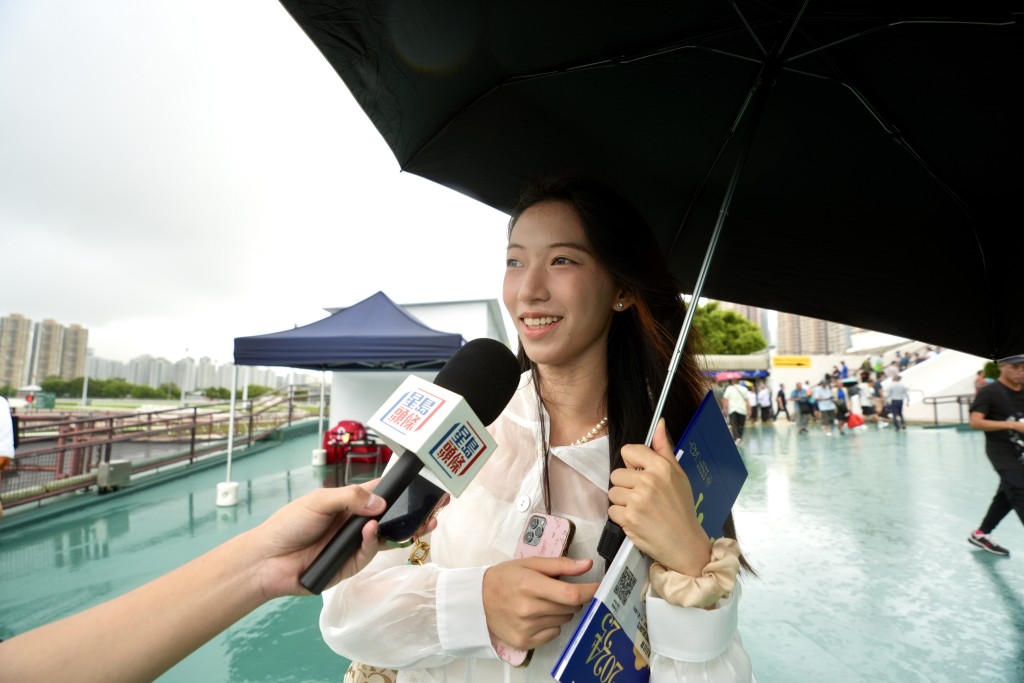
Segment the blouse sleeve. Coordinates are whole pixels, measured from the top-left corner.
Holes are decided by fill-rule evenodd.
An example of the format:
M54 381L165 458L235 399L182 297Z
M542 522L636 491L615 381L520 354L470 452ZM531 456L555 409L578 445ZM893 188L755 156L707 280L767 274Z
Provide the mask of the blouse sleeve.
M651 683L750 683L754 680L749 658L742 644L738 630L738 605L742 589L738 582L730 597L720 600L715 609L677 607L651 593L647 596L647 612L651 650Z
M324 640L335 652L350 659L377 666L401 669L440 666L458 657L498 658L491 646L482 602L482 581L486 567L447 569L436 564L408 565L408 548L381 551L365 569L355 576L324 592L320 626Z

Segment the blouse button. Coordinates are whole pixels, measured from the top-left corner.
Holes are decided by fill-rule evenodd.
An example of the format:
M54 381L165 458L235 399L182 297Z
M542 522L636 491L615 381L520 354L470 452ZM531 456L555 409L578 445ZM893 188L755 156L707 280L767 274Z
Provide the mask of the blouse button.
M516 507L519 512L525 512L529 510L531 506L531 500L529 496L524 494L519 496L516 502Z

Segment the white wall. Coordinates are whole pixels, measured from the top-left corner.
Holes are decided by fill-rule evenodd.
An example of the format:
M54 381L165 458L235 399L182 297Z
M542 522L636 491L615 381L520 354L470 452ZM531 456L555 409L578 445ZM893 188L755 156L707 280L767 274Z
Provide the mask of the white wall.
M329 426L332 427L342 420L355 420L365 424L371 416L411 373L432 382L438 371L412 373L405 370L365 370L363 371L334 371L332 382Z

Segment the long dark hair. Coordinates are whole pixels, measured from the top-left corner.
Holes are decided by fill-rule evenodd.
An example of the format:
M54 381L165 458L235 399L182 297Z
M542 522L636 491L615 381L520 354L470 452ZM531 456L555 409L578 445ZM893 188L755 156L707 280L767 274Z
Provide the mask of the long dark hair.
M661 248L647 222L631 203L607 185L593 178L562 176L535 181L524 189L508 224L509 238L518 219L531 207L548 201L563 202L574 208L596 257L622 289L632 296L633 306L613 315L608 338L607 369L608 387L606 396L611 470L623 467L621 451L624 444L645 442L686 312L681 287L669 271ZM700 354L699 335L691 328L667 398L664 414L670 438L679 438L709 388L698 359ZM522 371L531 371L539 398L543 401L537 367L526 355L520 343L518 357ZM727 537L736 538L731 513L723 531ZM545 468L545 501L551 508ZM544 434L543 453L548 453L549 445Z

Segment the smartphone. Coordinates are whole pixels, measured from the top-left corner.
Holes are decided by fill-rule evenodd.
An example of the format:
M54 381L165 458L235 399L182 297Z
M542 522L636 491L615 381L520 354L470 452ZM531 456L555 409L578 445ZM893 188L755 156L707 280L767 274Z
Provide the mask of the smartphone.
M513 558L536 557L561 557L567 554L575 532L575 525L571 520L547 514L533 513L528 520L520 537ZM496 638L492 637L492 644L501 659L517 667L527 666L532 656L533 650L520 650L507 645Z
M450 499L449 493L421 476L416 476L410 485L385 512L378 524L378 537L387 542L400 545L411 541L417 530L431 519Z

